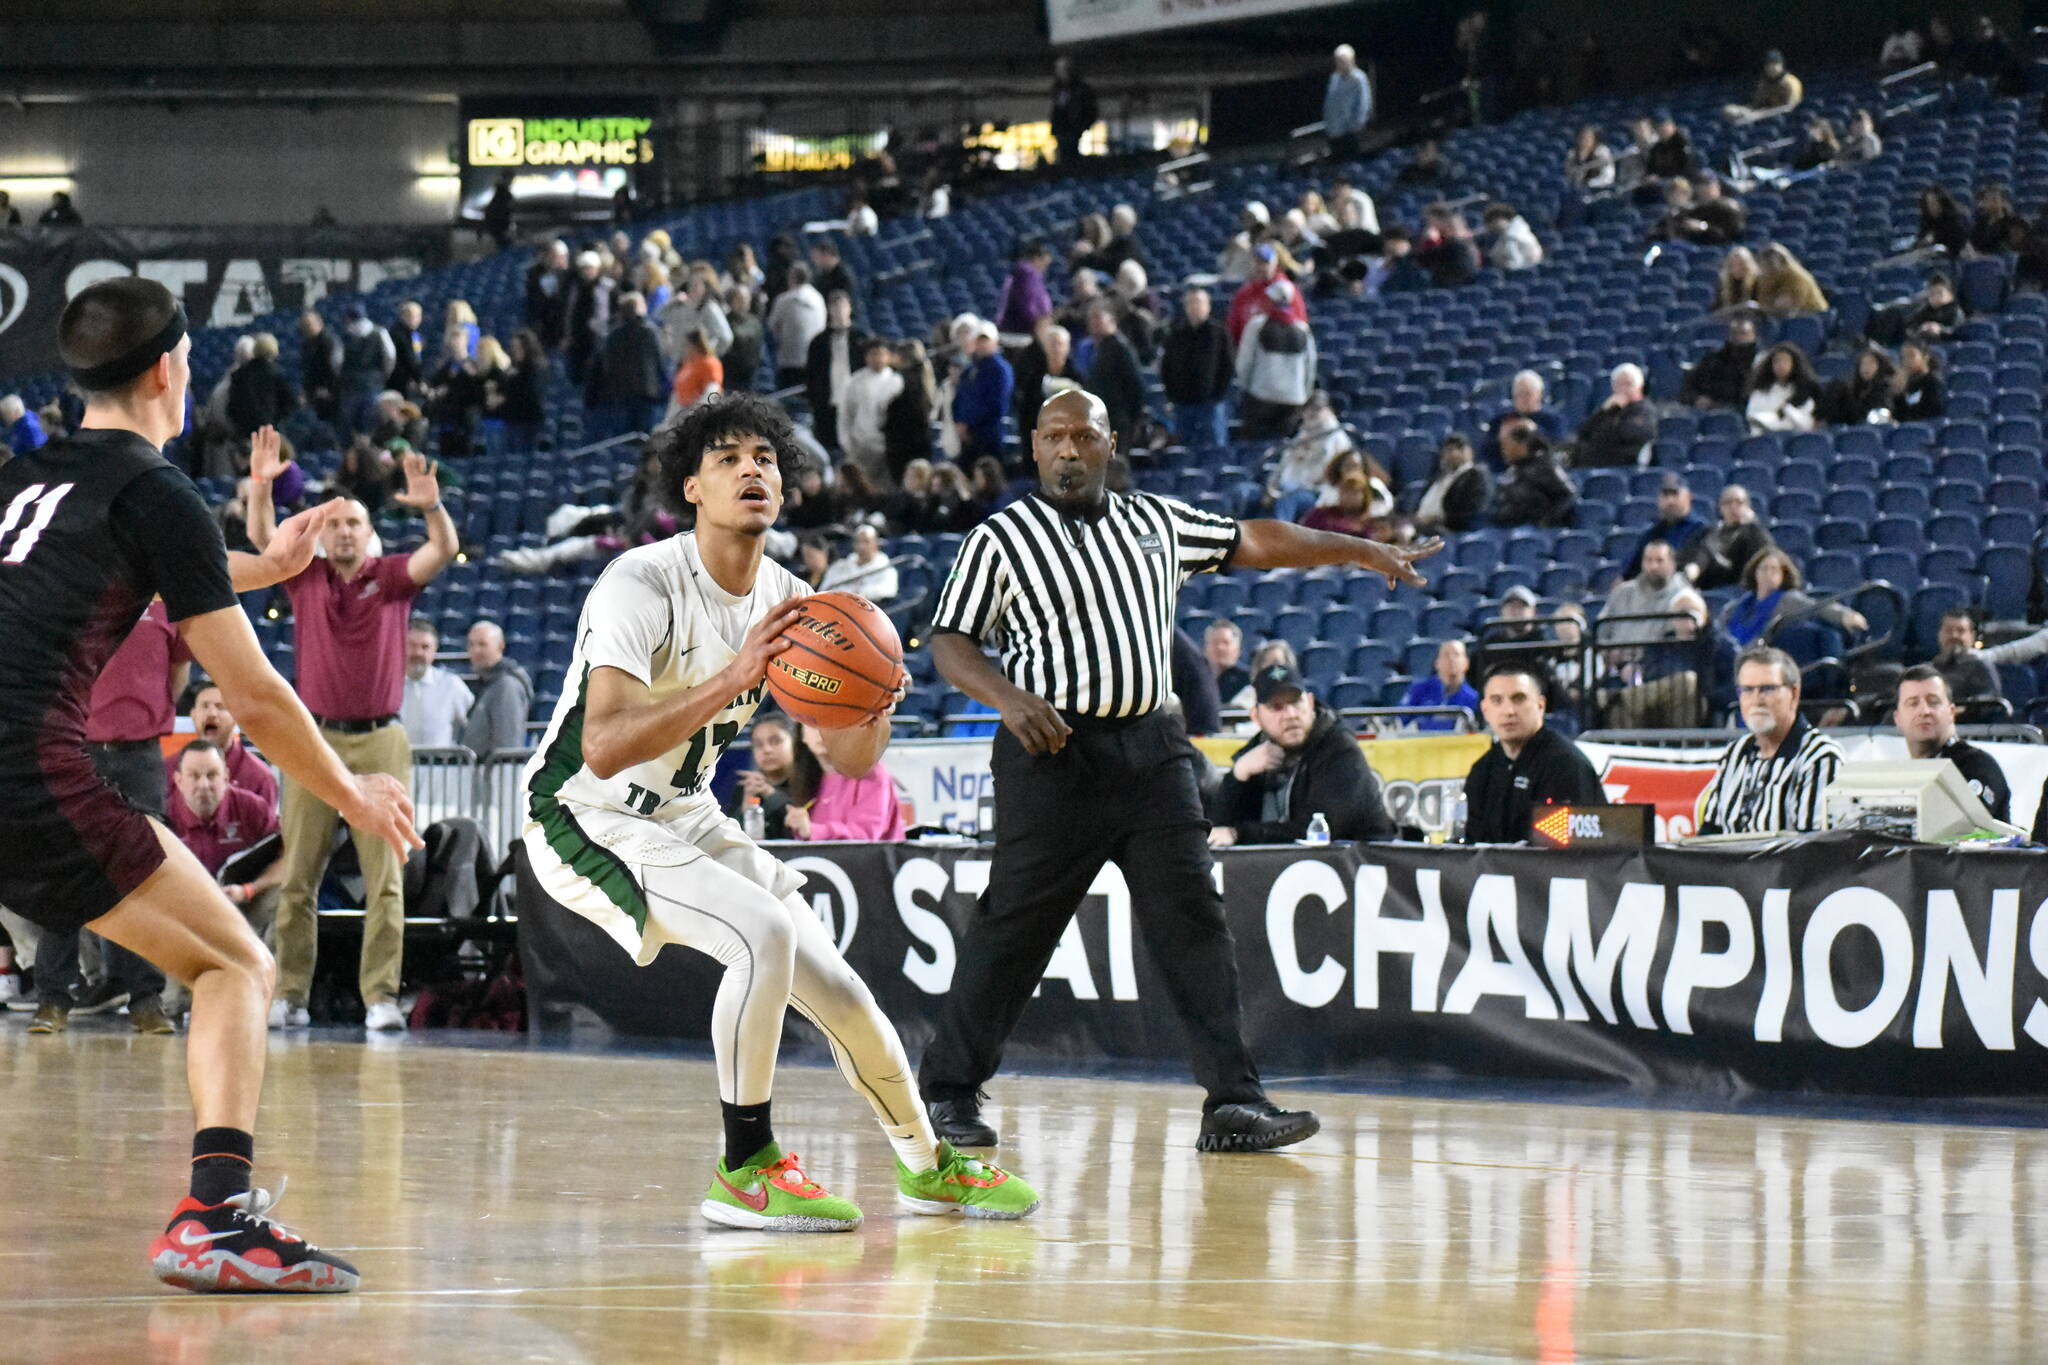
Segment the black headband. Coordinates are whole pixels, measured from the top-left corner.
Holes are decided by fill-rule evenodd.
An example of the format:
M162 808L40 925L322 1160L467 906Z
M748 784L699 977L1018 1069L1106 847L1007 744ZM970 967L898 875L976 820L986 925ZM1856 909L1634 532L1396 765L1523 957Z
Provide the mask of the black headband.
M182 304L176 304L170 318L158 333L119 356L96 365L84 367L70 367L71 377L78 387L89 392L106 392L120 387L150 369L158 359L172 351L186 335L188 320Z

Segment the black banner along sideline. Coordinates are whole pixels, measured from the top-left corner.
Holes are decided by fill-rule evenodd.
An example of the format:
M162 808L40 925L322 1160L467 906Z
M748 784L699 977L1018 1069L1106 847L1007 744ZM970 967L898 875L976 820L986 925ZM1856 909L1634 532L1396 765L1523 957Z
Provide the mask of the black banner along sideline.
M1751 1089L1885 1095L2016 1096L2048 1092L2048 858L2021 851L1962 852L1844 833L1811 836L1761 852L1665 848L1561 852L1384 845L1228 850L1217 868L1240 958L1247 1030L1268 1073L1396 1072L1617 1082L1722 1093ZM776 850L809 878L805 893L917 1056L929 1037L991 863L988 848L818 844ZM1107 867L1059 947L1014 1039L1018 1058L1180 1060L1183 1038L1153 965L1140 946L1122 875ZM522 875L520 943L537 1028L585 1011L625 1035L705 1037L719 968L700 954L671 950L643 970L592 924L551 903ZM806 1031L792 1014L791 1042Z
M385 279L408 278L449 258L446 230L361 227L288 228L282 227L84 228L0 234L0 376L20 376L56 367L56 324L69 297L100 279L137 273L164 283L184 304L194 327L240 327L271 311L311 306L330 292L366 292Z

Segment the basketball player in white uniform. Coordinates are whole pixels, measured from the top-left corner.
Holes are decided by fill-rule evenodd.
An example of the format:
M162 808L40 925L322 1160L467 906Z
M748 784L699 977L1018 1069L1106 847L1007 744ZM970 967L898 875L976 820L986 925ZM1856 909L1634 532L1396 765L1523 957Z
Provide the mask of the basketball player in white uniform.
M763 537L780 515L783 481L801 458L788 417L766 399L741 393L705 404L650 438L669 498L696 505L696 531L620 555L595 584L582 611L569 678L545 739L526 769L527 815L523 837L539 883L557 902L597 923L644 967L669 943L698 949L726 966L713 1011L712 1029L726 1144L700 1211L716 1224L787 1231L846 1231L860 1224L860 1209L810 1180L773 1139L769 1103L786 1005L793 1006L824 1032L843 1075L873 1108L896 1154L900 1202L914 1212L1018 1219L1037 1207L1037 1194L1021 1179L934 1140L898 1035L798 893L804 879L750 841L707 791L720 755L746 724L765 694L765 672L808 589L763 554ZM835 769L859 774L878 762L891 732L885 715L824 737Z

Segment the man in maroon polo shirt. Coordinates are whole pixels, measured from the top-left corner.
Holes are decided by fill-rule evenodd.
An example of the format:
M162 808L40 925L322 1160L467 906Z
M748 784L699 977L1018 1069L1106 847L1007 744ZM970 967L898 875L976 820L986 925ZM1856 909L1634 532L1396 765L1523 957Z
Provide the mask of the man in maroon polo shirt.
M331 518L321 536L325 554L283 585L292 603L298 692L332 750L356 774L382 773L409 783L412 751L399 719L403 696L405 636L413 598L453 560L459 546L455 527L442 502L434 465L413 452L403 460L408 489L392 500L424 514L428 542L408 555L367 556L372 530L367 510L353 500ZM317 891L328 861L338 814L288 777L283 786L280 824L285 864L275 929L278 987L270 1018L272 1027L309 1023L306 1005L317 958ZM369 1029L403 1030L406 1022L396 1003L401 981L404 924L402 861L383 839L353 831L366 889L359 985ZM276 522L270 484L284 467L274 443L253 443L245 528L259 552L268 544Z
M228 860L279 831L277 813L272 804L253 792L233 784L221 750L203 737L192 741L175 757L176 775L167 802L166 822L177 837L217 879ZM270 890L282 884L284 868L281 856L250 881L227 884L224 888L228 900L248 913Z
M235 719L217 685L206 683L194 694L190 711L195 736L206 741L219 751L229 784L247 791L262 799L275 814L279 804L279 790L276 776L268 764L241 740ZM165 758L166 781L175 787L181 754L172 754Z
M165 811L166 788L159 739L174 728L175 700L185 685L192 659L160 600L152 602L93 684L86 728L87 751L99 776L131 805L161 819ZM106 979L84 995L79 953L83 930L62 933L45 930L35 959L39 1006L28 1031L39 1034L62 1032L74 1007L94 1013L128 1003L131 1022L138 1033L167 1034L175 1031L161 1005L166 977L148 961L109 941L102 946Z

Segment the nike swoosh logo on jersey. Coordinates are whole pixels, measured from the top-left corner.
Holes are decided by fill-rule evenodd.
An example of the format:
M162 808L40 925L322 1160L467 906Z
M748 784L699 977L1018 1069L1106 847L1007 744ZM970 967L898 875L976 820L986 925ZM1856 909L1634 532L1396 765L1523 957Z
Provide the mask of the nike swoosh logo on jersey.
M755 1194L749 1194L740 1190L727 1181L721 1173L714 1172L714 1176L722 1186L746 1207L757 1213L765 1211L770 1197L769 1187L764 1180Z

